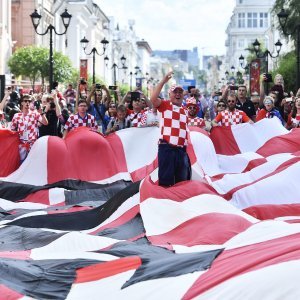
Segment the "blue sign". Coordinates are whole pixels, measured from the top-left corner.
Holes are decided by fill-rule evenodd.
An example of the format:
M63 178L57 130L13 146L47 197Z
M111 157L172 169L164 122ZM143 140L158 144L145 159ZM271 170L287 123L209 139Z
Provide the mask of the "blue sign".
M179 81L179 85L180 85L186 90L187 90L189 86L196 86L196 80L194 79L183 79Z

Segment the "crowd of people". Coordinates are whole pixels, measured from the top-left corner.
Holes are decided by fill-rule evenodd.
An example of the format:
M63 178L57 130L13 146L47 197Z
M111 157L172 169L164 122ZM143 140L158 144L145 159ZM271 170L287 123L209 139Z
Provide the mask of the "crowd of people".
M0 128L6 128L18 132L20 139L20 152L21 162L25 159L33 144L38 138L49 135L65 138L68 132L80 126L85 126L104 135L108 135L119 130L131 127L137 127L156 126L161 128L161 133L165 132L171 137L174 131L179 134L177 138L185 142L180 146L185 146L187 130L181 128L182 122L175 125L172 118L179 115L182 120L186 117L186 126L194 126L204 129L209 132L214 126L229 126L247 122L252 123L265 118L277 118L282 125L289 129L300 126L300 91L295 95L289 95L284 92L284 82L281 75L276 75L274 85L266 96L262 85L261 94L255 93L247 97L247 87L243 85L235 86L231 84L224 85L219 91L215 91L208 97L201 95L200 90L195 87L190 87L187 91L177 85L171 85L166 98L162 96L162 89L172 76L171 71L164 78L161 83L153 92L150 99L138 88L122 96L117 87L108 87L102 84L95 84L89 89L84 79L79 79L76 90L70 83L62 94L58 89L58 83L50 93L28 94L18 94L13 87L8 87L0 104ZM162 133L161 144L170 142L166 135ZM173 95L173 100L167 105L163 98L171 99ZM161 149L167 146L160 146Z

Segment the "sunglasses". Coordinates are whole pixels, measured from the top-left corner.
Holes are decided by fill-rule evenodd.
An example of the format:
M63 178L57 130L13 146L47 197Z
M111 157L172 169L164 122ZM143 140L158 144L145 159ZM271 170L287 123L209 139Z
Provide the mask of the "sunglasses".
M226 105L224 104L219 104L218 107L226 107Z
M116 106L114 105L110 105L110 108L116 108Z
M235 103L235 100L228 100L227 103Z
M29 100L25 100L21 101L27 103L25 102L30 103L33 101Z

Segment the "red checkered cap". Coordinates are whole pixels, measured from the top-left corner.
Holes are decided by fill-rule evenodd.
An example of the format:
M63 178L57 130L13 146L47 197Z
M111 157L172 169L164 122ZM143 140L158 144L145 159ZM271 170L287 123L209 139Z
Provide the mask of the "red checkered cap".
M183 87L179 85L174 85L176 84L172 85L169 89L169 93L175 91L176 89L180 89L180 90L184 91Z
M192 105L197 106L197 103L195 98L193 97L189 97L191 98L187 98L186 102L186 106L188 107Z

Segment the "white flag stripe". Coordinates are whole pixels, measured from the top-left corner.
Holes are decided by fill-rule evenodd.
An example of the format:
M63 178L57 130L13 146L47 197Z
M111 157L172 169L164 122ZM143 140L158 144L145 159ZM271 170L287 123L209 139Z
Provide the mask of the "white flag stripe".
M214 195L204 194L190 198L182 202L178 202L166 199L156 199L150 198L140 204L140 208L147 235L149 236L162 234L168 232L183 223L195 217L209 213L225 213L238 215L253 223L258 220L237 209L225 201L221 197Z

